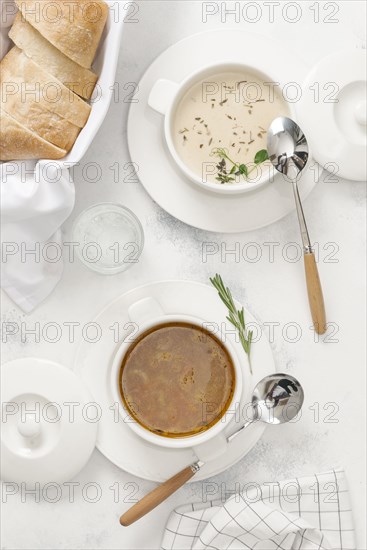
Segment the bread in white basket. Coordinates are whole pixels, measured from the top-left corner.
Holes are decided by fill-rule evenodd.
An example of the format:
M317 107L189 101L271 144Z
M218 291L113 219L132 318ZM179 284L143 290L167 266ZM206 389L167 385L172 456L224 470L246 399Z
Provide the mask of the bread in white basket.
M15 18L13 25L9 33L9 37L14 43L19 48L29 57L42 68L50 73L77 94L86 99L90 99L97 81L98 77L94 72L79 65L61 52L43 37L37 30L24 20L19 12Z
M0 128L0 160L35 159L43 158L60 159L71 150L80 131L87 123L91 110L90 106L85 100L91 97L98 77L90 68L106 22L108 7L104 1L80 0L76 3L65 0L39 1L14 0L20 11L15 18L14 25L9 34L15 45L0 62L2 124ZM89 12L90 6L95 11ZM30 145L27 150L27 139Z
M80 128L84 127L88 119L91 109L90 105L63 85L60 81L44 70L25 55L18 47L14 46L2 60L0 66L1 72L2 94L6 93L5 100L5 106L12 100L13 95L19 95L24 102L27 97L36 97L36 101L49 111L54 112Z
M32 159L40 157L47 159L59 159L65 156L66 151L53 145L21 124L2 109L0 112L0 126L1 130L0 149L0 156L1 160L8 161L16 159Z
M60 0L47 1L43 0L15 0L16 4L26 21L39 31L47 40L68 57L83 67L90 68L94 58L107 19L108 7L104 1L98 0L79 0L75 2Z

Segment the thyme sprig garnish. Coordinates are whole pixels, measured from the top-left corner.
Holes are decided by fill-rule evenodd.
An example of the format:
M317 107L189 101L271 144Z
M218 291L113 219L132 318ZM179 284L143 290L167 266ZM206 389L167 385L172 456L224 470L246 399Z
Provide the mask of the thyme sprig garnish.
M226 318L237 330L241 344L248 357L250 370L252 374L252 369L250 353L253 334L253 331L247 330L245 320L243 307L239 310L236 308L230 289L224 285L222 278L219 274L216 274L210 281L217 291L220 298L228 310L228 315Z
M217 147L212 150L211 155L220 158L220 160L216 166L218 173L215 179L221 183L227 183L235 181L236 177L241 176L245 179L248 179L248 177L255 168L260 164L269 159L268 154L266 149L259 150L254 157L254 166L249 169L247 165L242 163L238 163L231 159L228 153L228 149ZM230 163L231 167L228 171L227 164L227 160Z

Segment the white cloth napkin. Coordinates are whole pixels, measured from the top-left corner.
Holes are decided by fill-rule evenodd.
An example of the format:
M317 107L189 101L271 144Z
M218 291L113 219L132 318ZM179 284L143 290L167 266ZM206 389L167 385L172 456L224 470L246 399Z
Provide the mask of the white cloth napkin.
M0 164L1 188L1 208L2 288L23 311L30 312L52 292L62 275L63 267L61 237L60 227L70 214L73 208L75 199L75 191L70 172L56 161L43 160L36 163L32 161L22 161Z
M214 501L185 505L173 511L168 521L162 543L162 549L167 550L177 549L240 550L250 549L263 550L356 550L351 508L346 480L342 469L306 477L280 482L260 485L252 484L245 491L245 485L242 494L233 494L226 502Z
M61 249L61 226L73 209L75 197L74 188L70 172L55 161L14 161L0 165L1 188L1 216L2 274L1 287L24 312L30 312L52 292L61 277L63 266L62 258L58 259L56 255ZM0 36L0 59L9 48L8 31L13 20L16 9L13 0L5 0L1 5Z

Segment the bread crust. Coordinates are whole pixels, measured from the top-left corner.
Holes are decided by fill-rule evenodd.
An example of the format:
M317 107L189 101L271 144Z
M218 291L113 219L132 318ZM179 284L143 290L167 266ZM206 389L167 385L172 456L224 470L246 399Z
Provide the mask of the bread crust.
M5 106L12 93L21 94L23 100L28 95L34 98L44 109L56 114L70 122L72 124L81 128L86 124L92 107L66 87L57 79L40 67L30 59L15 45L3 59L0 64L0 74L2 94L2 101Z
M20 49L39 66L54 76L75 93L87 100L91 98L98 77L94 72L79 65L61 52L47 40L18 13L15 18L13 25L9 33L9 37L19 49Z
M9 97L5 105L1 103L1 109L11 116L24 126L44 139L57 146L68 151L72 148L81 129L68 121L55 113L44 108L40 102L32 100L31 96L27 96L27 100L23 102L21 99L21 94L14 94Z
M51 144L21 124L2 109L0 112L0 160L3 161L36 159L40 158L49 159L60 159L66 155L66 151Z
M79 0L72 2L65 0L15 0L18 7L26 21L39 31L47 40L68 57L83 67L90 68L95 56L108 15L108 5L102 0Z

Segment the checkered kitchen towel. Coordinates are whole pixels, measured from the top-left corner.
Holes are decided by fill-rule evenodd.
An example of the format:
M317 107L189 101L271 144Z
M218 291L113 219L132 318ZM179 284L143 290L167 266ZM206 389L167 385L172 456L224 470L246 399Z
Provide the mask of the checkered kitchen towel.
M344 472L340 470L333 471L297 479L260 485L250 484L244 485L242 493L233 494L227 501L214 501L185 505L173 511L167 523L161 549L230 550L331 550L355 550L355 542L352 515L347 485Z

